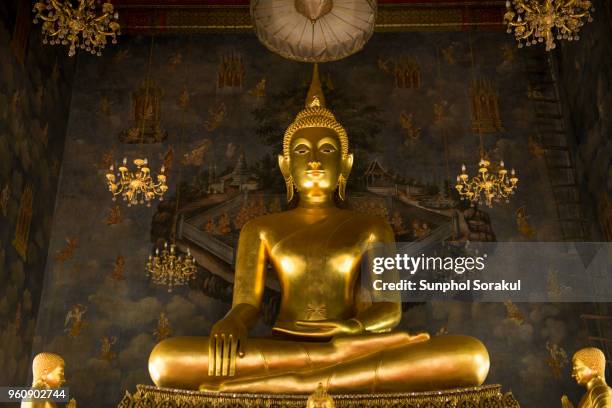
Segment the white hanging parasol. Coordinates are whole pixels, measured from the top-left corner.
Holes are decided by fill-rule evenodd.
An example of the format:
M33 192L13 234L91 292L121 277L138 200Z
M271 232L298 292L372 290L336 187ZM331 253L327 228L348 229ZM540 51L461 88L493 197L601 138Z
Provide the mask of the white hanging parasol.
M270 50L288 59L306 62L323 62L339 60L361 50L373 33L377 7L376 0L251 0L251 13L258 38Z

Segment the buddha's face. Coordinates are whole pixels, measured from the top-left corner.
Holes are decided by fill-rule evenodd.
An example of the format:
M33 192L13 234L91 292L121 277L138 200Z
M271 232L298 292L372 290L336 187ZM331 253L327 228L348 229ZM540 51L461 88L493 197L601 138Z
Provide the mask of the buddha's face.
M578 359L574 359L573 362L572 376L576 381L580 385L586 385L593 377L596 373L592 369L585 365L582 361Z
M293 135L289 149L289 163L286 163L281 155L279 163L284 176L288 177L288 172L292 177L296 188L302 197L309 199L315 199L319 197L330 197L336 188L341 174L349 174L352 161L352 155L347 158L342 158L342 151L341 142L338 136L333 130L325 128L306 128L298 131Z
M59 365L50 372L44 375L44 379L46 383L49 387L61 387L65 383L64 370L64 365Z

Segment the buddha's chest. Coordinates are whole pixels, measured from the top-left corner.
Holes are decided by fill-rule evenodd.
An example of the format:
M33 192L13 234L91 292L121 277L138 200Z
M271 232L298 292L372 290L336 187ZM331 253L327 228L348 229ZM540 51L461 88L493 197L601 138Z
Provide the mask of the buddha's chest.
M362 234L352 231L351 226L344 223L338 223L338 225L325 225L299 229L283 236L279 236L270 251L270 261L274 266L280 281L307 282L313 283L320 280L325 280L328 285L335 286L339 284L352 282L359 272L364 245Z

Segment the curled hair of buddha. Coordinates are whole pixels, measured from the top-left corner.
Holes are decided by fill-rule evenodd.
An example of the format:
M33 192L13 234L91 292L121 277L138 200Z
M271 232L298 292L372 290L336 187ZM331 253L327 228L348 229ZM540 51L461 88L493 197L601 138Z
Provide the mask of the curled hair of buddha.
M604 353L598 348L588 347L590 348L584 348L576 352L573 357L573 361L579 360L586 366L597 373L597 374L603 378L605 374L605 366L606 362Z
M286 130L284 135L283 144L283 155L288 161L291 141L294 134L298 131L305 128L327 128L333 130L338 136L340 140L342 156L345 159L348 155L348 137L346 131L343 127L336 119L333 113L325 107L325 100L320 81L317 64L315 64L311 83L306 100L305 108L299 112L294 120Z
M43 352L38 354L34 357L32 365L33 377L36 380L40 379L43 375L48 373L52 371L59 366L64 366L64 360L60 355L53 353Z

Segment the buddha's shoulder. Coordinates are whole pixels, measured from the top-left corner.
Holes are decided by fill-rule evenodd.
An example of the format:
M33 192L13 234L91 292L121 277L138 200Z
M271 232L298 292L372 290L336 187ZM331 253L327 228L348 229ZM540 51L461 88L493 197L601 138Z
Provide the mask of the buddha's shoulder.
M386 220L382 217L375 215L356 211L347 209L343 209L342 211L350 224L364 231L379 234L393 234L393 230Z
M289 222L291 218L291 213L288 211L281 212L263 215L253 218L245 223L242 228L240 232L252 232L266 230L274 227L285 222Z
M336 223L342 228L356 229L360 232L374 233L377 235L385 235L394 234L391 228L384 218L366 213L345 209L339 209L325 222ZM264 215L249 220L242 228L241 233L255 233L260 232L282 230L286 228L294 228L297 214L290 210L282 212Z

